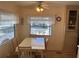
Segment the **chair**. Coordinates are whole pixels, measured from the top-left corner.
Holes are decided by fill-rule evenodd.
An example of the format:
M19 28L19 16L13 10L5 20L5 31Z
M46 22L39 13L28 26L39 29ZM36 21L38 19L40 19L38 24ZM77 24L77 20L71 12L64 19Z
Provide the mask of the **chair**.
M18 48L19 52L18 56L21 58L31 58L32 56L32 52L30 48L19 48L21 47Z
M29 45L30 41L27 37L27 39L25 39L19 44L18 45L17 49L15 50L18 50L18 57L26 58L25 57L27 58L32 57L30 43ZM17 42L18 44L18 41Z

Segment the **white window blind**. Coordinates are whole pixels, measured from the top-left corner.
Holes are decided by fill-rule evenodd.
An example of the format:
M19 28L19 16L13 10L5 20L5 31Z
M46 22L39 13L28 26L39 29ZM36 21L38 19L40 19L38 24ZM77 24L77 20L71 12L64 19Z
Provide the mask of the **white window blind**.
M19 23L19 18L16 14L5 12L0 12L0 25L4 25L11 24L15 24Z
M6 12L0 12L0 44L1 44L8 39L9 39L9 40L14 38L15 28L15 24L18 24L19 23L19 19L17 15L12 13Z
M55 19L51 17L30 17L30 28L31 32L30 30L31 33L29 34L38 35L49 35L47 36L51 35L52 25L55 24Z

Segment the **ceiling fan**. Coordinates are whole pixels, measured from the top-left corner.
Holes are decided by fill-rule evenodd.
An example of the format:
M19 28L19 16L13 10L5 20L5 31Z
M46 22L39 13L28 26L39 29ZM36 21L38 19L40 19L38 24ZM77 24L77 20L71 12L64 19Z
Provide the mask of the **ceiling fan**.
M48 9L48 5L46 4L42 1L38 1L38 4L36 9L39 13L40 12L44 11L44 9Z

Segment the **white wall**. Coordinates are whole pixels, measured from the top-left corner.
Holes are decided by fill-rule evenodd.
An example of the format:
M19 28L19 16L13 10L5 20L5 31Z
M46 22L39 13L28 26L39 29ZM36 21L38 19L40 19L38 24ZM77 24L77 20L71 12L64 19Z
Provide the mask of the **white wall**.
M29 7L21 7L20 11L19 12L20 16L24 19L22 19L24 23L20 26L19 31L20 35L19 35L21 40L27 37L31 37L29 35L29 30L28 27L29 29L28 23L28 19L29 21L28 17L31 16L51 16L49 17L56 16L57 15L61 17L61 22L57 22L57 20L53 29L54 30L51 37L49 38L47 48L48 46L48 50L63 50L63 48L65 37L65 24L66 18L65 20L66 16L66 6L56 5L53 6L52 4L51 7L49 5L49 9L44 11L42 14L42 12L40 13L36 12L35 8L31 6Z

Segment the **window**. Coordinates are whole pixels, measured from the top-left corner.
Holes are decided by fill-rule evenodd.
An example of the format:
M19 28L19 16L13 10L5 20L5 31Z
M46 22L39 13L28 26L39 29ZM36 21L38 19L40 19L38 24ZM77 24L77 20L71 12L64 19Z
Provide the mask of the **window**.
M10 40L10 39L14 38L15 26L16 25L0 25L0 43L4 43L2 42L8 39Z
M8 39L12 39L14 36L14 28L15 30L14 25L2 25L0 28L0 33L6 35Z
M13 39L14 37L15 30L15 26L18 22L18 18L15 14L7 12L0 12L0 44L1 44L6 41L9 40Z
M53 19L50 17L31 17L30 20L30 34L33 35L49 35L47 36L51 35L52 25L53 22L51 20Z

